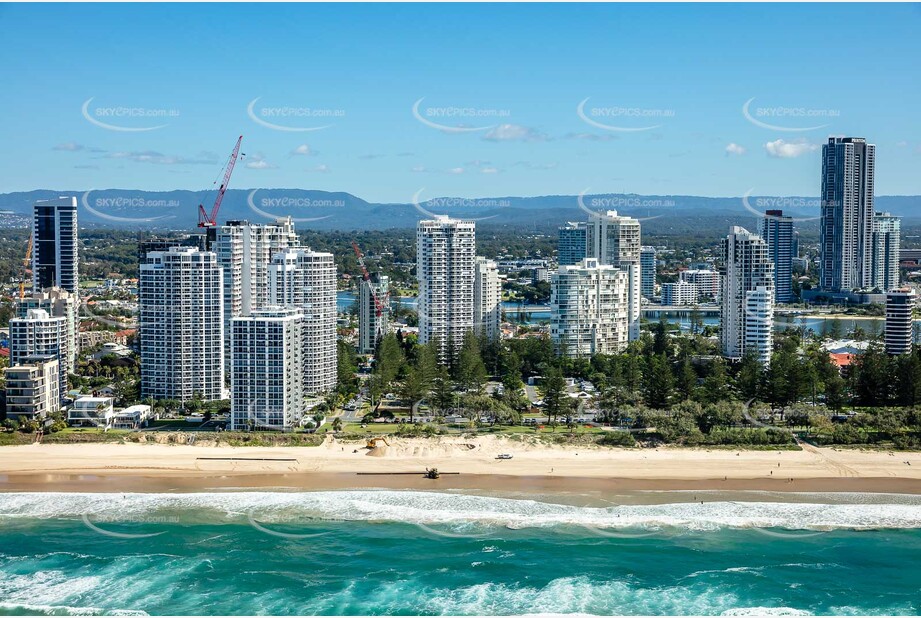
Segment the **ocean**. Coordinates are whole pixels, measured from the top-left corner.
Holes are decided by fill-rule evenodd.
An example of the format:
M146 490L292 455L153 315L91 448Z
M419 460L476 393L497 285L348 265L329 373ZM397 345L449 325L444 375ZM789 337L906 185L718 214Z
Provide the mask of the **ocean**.
M874 494L784 495L753 491L730 499L716 492L640 492L625 497L499 495L482 493L370 490L298 492L279 489L268 491L226 491L206 493L0 493L0 615L315 614L355 615L678 614L728 615L919 614L921 608L921 496Z

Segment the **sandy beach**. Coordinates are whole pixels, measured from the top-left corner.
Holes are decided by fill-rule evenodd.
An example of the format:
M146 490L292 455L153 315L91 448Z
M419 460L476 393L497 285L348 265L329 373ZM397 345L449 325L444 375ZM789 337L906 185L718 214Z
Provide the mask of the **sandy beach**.
M921 453L845 450L809 447L799 451L754 451L669 448L651 449L617 449L589 446L579 448L526 443L490 436L467 438L392 438L389 445L369 450L355 442L341 442L330 437L319 447L220 447L150 444L95 444L10 446L0 449L0 491L191 491L204 487L286 487L323 489L356 487L561 490L570 489L691 489L921 493ZM433 466L444 474L436 481L423 478L422 473ZM501 452L513 455L511 460L496 459Z

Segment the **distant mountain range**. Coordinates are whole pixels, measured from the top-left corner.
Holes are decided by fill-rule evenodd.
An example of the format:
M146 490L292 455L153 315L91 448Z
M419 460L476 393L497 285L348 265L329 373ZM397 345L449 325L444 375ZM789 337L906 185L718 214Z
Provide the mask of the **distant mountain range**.
M798 196L789 197L749 196L726 198L673 195L597 194L580 196L492 197L472 199L418 195L415 203L372 203L348 193L295 189L229 189L226 194L218 217L219 221L242 219L261 223L286 214L294 218L298 229L365 230L413 227L418 220L434 213L476 219L482 227L496 226L536 230L549 229L570 221L584 220L588 211L616 210L620 213L641 218L646 233L665 234L711 232L730 225L754 226L758 213L768 209L781 210L802 220L797 225L804 230L817 230L818 198ZM176 230L194 228L197 222L197 207L201 200L209 211L215 194L181 190L156 192L119 189L106 189L89 192L40 190L0 194L0 215L8 227L16 227L28 220L34 201L65 195L77 195L79 206L79 220L82 227ZM876 209L902 216L909 224L913 218L921 221L921 196L877 196Z

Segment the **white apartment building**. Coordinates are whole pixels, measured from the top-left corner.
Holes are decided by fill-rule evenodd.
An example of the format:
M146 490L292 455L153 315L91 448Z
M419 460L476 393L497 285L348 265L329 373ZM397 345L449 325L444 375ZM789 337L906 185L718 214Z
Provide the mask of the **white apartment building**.
M900 236L901 218L887 213L878 212L874 215L871 247L872 253L872 263L871 286L885 292L900 287Z
M484 336L489 339L497 339L500 335L501 313L501 284L496 262L477 255L475 266L474 301L474 332L479 336Z
M720 296L722 285L722 275L716 270L693 268L679 273L679 277L680 281L690 283L696 285L701 296L706 296L714 300L718 300Z
M417 225L417 276L419 284L418 310L419 320L419 343L424 344L437 339L443 358L459 350L465 335L474 328L475 244L475 222L452 219L446 216L439 216L432 220L420 220Z
M328 392L334 389L337 383L336 278L336 268L332 254L313 251L307 248L287 250L276 254L269 267L269 303L273 305L298 308L302 314L302 341L301 362L303 369L302 386L305 394L316 394Z
M776 295L773 289L765 286L760 286L745 293L745 315L744 350L753 352L760 363L764 365L769 365L773 347L773 316L774 304Z
M68 411L67 422L71 425L109 428L114 422L115 415L114 404L114 399L110 397L82 396L76 399Z
M724 356L733 359L741 359L746 352L754 353L763 364L769 364L772 350L773 314L774 303L773 274L773 263L766 243L760 236L734 225L721 244L721 255L725 270L722 295L720 339Z
M61 397L59 389L59 381L60 367L57 358L51 355L43 357L30 357L27 363L14 366L4 369L7 412L7 418L19 420L41 420L47 417L49 413L59 410L61 406Z
M79 321L76 295L58 287L52 287L39 291L35 291L31 295L17 301L16 306L18 317L26 318L29 311L35 309L43 309L52 317L64 319L67 353L62 362L62 371L67 375L75 372L79 343L78 337Z
M371 277L370 281L363 280L359 285L359 335L358 350L360 354L373 354L378 341L388 332L390 311L389 296L389 277L375 273ZM378 319L375 297L381 305L381 315Z
M229 371L230 324L234 317L249 315L252 311L268 304L268 269L274 254L299 245L299 241L291 217L285 217L268 224L251 223L244 220L230 220L218 228L213 248L223 272L225 362Z
M223 295L222 271L213 252L200 251L196 248L176 246L166 251L150 251L139 267L139 327L141 370L141 397L187 401L198 395L205 401L224 399Z
M616 211L610 210L605 213L597 213L591 216L587 224L586 237L586 256L598 259L600 264L608 264L624 270L628 275L628 315L630 340L638 339L640 333L641 289L641 233L639 220L626 216L619 216Z
M292 307L269 306L253 310L249 316L235 317L232 322L231 427L235 429L253 428L258 429L289 430L298 426L304 413L303 366L302 360L303 340L302 332L303 315L299 309Z
M569 357L584 357L599 353L608 354L618 353L626 347L629 337L629 273L614 266L603 264L596 258L585 258L577 265L561 266L552 278L551 317L551 337L558 352Z
M699 291L696 284L683 281L677 282L662 283L662 305L674 306L685 305L696 305L699 301Z
M68 346L68 325L64 317L51 317L44 309L28 309L24 318L15 318L10 321L10 365L27 364L27 358L38 356L51 356L58 360L58 395L63 396L68 390L67 371L70 354Z

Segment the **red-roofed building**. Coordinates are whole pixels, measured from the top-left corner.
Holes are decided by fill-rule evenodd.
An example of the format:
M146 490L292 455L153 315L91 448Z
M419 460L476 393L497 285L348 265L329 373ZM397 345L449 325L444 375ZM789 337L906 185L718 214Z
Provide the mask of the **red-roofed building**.
M830 353L829 355L831 360L836 366L842 376L847 374L858 356L850 353Z

